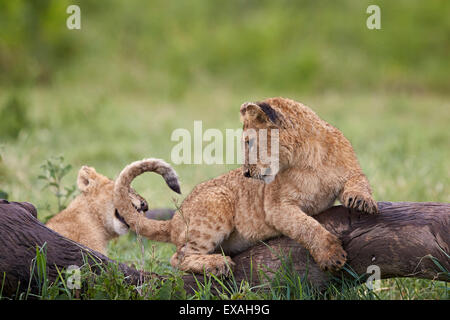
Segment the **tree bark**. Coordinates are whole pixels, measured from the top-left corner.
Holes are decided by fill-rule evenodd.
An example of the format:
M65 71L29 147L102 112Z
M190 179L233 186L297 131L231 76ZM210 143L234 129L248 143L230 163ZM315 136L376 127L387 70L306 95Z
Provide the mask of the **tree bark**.
M368 215L339 206L333 207L314 217L327 229L339 237L348 255L347 266L357 274L366 274L368 266L375 265L380 268L381 279L396 277L411 277L449 281L450 260L449 256L450 236L450 203L379 202L380 215ZM3 200L0 204L0 279L5 278L2 295L13 296L19 287L19 292L27 289L30 278L30 266L36 253L36 246L41 246L46 242L48 276L51 282L57 278L57 266L60 270L71 265L83 265L83 255L88 257L88 263L92 265L95 272L98 263L106 264L115 262L97 252L70 240L49 229L36 219L36 210L30 203L9 203ZM290 254L293 266L301 275L307 271L309 281L318 288L323 288L332 280L329 274L322 272L314 262L307 250L290 238L280 237L257 245L233 257L235 263L234 278L238 283L245 279L254 285L259 284L258 269L266 270L269 275L281 266L280 254ZM121 271L129 277L128 281L136 284L154 275L143 273L124 264L118 264ZM190 292L197 287L195 279L191 274L184 277L186 291ZM341 271L333 275L339 277L352 277L347 271ZM32 292L37 290L37 282L31 277L30 287ZM195 276L200 283L204 276ZM434 261L439 261L439 267Z

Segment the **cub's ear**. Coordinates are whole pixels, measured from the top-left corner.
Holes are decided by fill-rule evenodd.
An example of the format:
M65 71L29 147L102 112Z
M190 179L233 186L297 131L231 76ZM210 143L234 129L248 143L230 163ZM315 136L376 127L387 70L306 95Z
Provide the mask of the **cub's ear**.
M264 102L259 103L247 102L242 104L240 108L240 116L241 122L248 121L257 121L261 123L270 123L278 125L279 123L279 117L277 112L268 104Z
M90 189L96 185L96 178L98 174L94 168L86 166L82 166L78 173L77 183L78 189L82 192L86 192Z

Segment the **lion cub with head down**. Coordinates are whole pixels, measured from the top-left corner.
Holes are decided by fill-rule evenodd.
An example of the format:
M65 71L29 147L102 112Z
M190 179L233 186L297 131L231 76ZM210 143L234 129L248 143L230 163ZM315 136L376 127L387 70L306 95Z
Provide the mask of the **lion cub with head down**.
M226 255L239 252L260 241L283 234L301 243L310 253L322 270L336 270L342 267L346 260L346 255L338 238L324 228L312 216L332 206L337 198L345 206L369 213L377 213L377 205L372 196L368 180L362 172L350 143L339 130L320 119L311 109L293 100L282 98L274 98L255 103L245 103L240 108L245 144L245 162L243 166L216 178L197 185L184 201L171 221L150 221L138 216L127 198L126 189L116 188L116 207L120 209L126 221L134 230L154 240L169 241L176 244L177 249L171 260L172 265L186 271L200 273L204 271L220 274L228 272L227 265L233 265L231 258L222 256L221 249ZM260 160L250 163L248 155L253 147L259 143L258 139L246 133L252 130L258 132L264 129L267 134L267 142L272 141L271 136L276 133L280 145L276 155L270 155L271 148L265 149L269 156L276 156L277 168ZM124 169L118 179L128 183L140 172Z
M114 181L96 172L95 168L84 166L79 170L77 184L80 194L71 202L67 208L56 215L47 222L46 226L66 237L101 253L106 254L107 245L110 240L128 232L129 227L121 215L119 210L115 207L113 201ZM171 189L179 193L180 189L176 173L171 166L159 159L152 158L139 161L139 165L144 167L146 171L152 171L161 175ZM128 184L126 187L126 195L133 207L140 213L148 210L148 205L145 199L138 194ZM135 164L128 167L132 169Z

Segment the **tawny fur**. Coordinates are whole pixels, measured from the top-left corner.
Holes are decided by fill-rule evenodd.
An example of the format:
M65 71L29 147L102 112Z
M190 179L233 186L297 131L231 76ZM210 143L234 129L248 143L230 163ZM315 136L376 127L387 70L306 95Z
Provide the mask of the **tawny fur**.
M148 206L146 200L136 193L127 181L114 181L96 172L94 168L84 166L79 170L77 183L80 193L69 205L67 208L49 220L46 226L68 238L84 245L105 255L107 250L107 245L110 240L126 233L129 229L122 219L116 216L116 209L113 202L114 186L121 188L121 183L126 183L124 193L127 197L132 207L140 212L147 210ZM174 170L163 161L159 159L145 159L145 160L134 162L126 168L132 169L139 166L144 166L151 171L161 174L168 184L172 186L178 186L178 179Z
M244 165L216 178L197 185L184 201L172 220L161 222L146 220L135 213L124 192L120 198L120 192L115 197L116 203L130 227L151 239L175 243L177 250L171 260L172 265L186 271L200 273L204 271L220 274L227 273L233 264L230 258L221 254L222 250L227 255L241 251L260 241L283 234L297 241L307 248L318 265L324 270L335 270L341 268L346 260L346 254L338 239L311 217L333 205L336 199L346 206L370 213L377 213L377 204L372 198L370 186L360 167L350 142L344 137L340 131L319 118L311 109L293 100L282 98L271 98L258 103L247 103L242 105L240 111L245 136L249 129L268 129L269 140L274 128L279 130L279 172L271 172L270 167L261 163L250 164L247 157ZM125 169L121 174L130 182L140 172ZM246 156L251 145L245 140Z

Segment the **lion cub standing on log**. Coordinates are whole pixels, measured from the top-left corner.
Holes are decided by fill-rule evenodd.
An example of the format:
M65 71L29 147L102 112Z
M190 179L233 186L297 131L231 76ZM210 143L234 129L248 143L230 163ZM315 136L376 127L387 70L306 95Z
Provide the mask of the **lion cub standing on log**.
M337 198L345 206L369 213L377 213L377 204L373 199L368 181L361 169L351 145L340 131L319 118L311 109L295 101L282 98L273 98L257 103L244 103L240 109L245 139L246 159L244 166L196 186L170 221L150 221L136 214L128 199L126 186L141 172L125 168L119 176L115 191L115 203L132 229L151 239L175 243L177 250L170 261L172 265L186 271L200 273L204 271L220 274L228 272L227 265L232 266L231 258L221 255L221 248L225 254L240 252L262 240L283 234L297 241L307 249L322 270L336 270L342 267L346 260L346 255L338 238L330 233L311 216L330 208ZM257 142L245 133L251 129L258 131L266 128L268 142L275 129L279 138L278 170L273 170L273 166L262 164L259 158L254 164L248 162L248 152Z
M96 172L95 168L84 166L79 170L77 184L80 194L71 202L67 208L56 215L47 222L46 226L66 237L101 253L106 255L106 249L108 242L112 239L128 232L129 227L121 215L119 210L113 206L114 181ZM146 171L156 172L162 176L170 188L180 194L180 189L176 173L171 166L162 160L151 158L140 161L146 165ZM140 213L147 211L148 207L146 200L142 197L128 184L126 187L126 194L128 201L131 201L133 207ZM127 168L133 168L132 165Z

